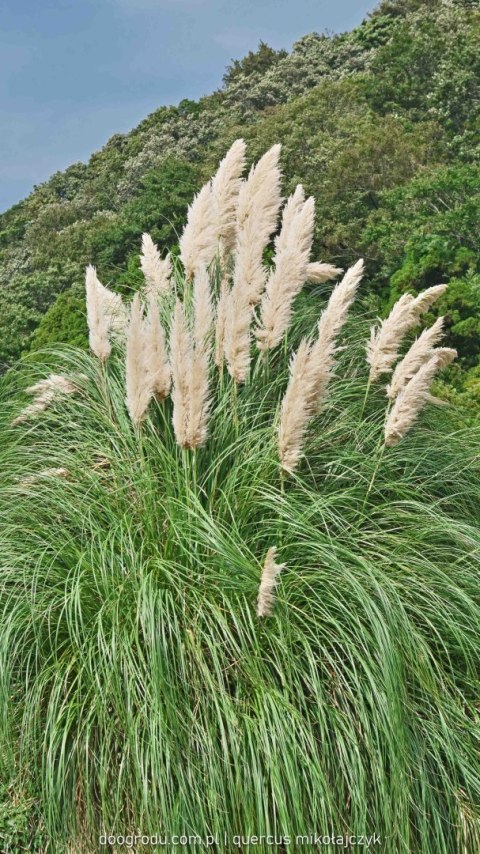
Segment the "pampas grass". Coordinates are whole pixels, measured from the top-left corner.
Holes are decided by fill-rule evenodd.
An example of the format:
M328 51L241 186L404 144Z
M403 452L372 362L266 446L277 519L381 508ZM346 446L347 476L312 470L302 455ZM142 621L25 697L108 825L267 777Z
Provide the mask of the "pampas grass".
M446 285L438 285L427 289L415 298L410 294L405 294L396 302L387 318L378 327L372 326L370 340L367 346L367 360L370 367L370 381L374 382L383 374L390 373L398 357L399 348L406 333L418 325L422 314L444 293L447 287Z
M240 384L245 381L250 365L250 352L252 308L260 301L266 282L266 272L263 265L263 252L271 235L276 228L280 203L280 170L278 164L281 146L275 144L251 169L247 180L243 182L239 193L236 224L237 236L234 256L235 262L232 287L226 299L225 314L224 349L228 370L235 381Z
M142 234L142 249L140 257L140 264L145 279L147 296L152 296L157 298L169 292L171 288L171 284L170 280L172 269L170 254L167 254L166 258L162 260L159 250L148 233Z
M78 392L78 387L67 377L55 374L50 374L47 378L36 383L26 389L26 393L34 396L33 402L23 409L17 417L12 422L12 426L20 424L32 418L36 418L41 413L47 409L56 397L63 395L70 395Z
M293 195L287 204L284 213L281 232L276 245L276 252L274 260L274 268L267 281L266 288L261 305L260 326L255 332L258 348L263 351L274 348L280 343L291 322L294 298L298 294L306 280L313 236L315 208L313 197L299 204ZM290 210L295 206L294 213Z
M144 419L153 391L150 373L147 366L146 337L146 325L138 292L134 297L131 306L127 335L126 350L126 404L132 422L138 425Z
M257 602L257 616L262 617L271 615L273 608L275 595L275 591L278 581L278 577L281 571L285 568L285 564L277 564L275 560L277 552L277 547L270 547L267 553L262 571Z
M184 267L185 275L188 281L193 278L201 266L208 266L215 256L218 249L218 226L211 181L208 181L197 194L188 209L187 221L179 242L180 248L180 258Z
M87 319L89 334L89 344L92 351L102 363L106 362L110 355L111 351L110 337L112 332L122 332L125 326L126 314L121 297L102 285L97 276L95 267L89 265L86 269L86 297Z
M385 443L389 448L399 442L412 427L425 403L431 399L429 391L436 373L451 363L457 356L456 350L449 348L436 348L428 359L418 370L399 393L390 412L385 425Z
M171 374L164 330L161 322L157 299L151 294L148 299L148 307L145 322L145 369L148 375L148 383L157 401L161 401L168 396L171 384Z
M311 418L320 412L325 399L328 384L332 376L336 349L336 340L346 320L348 311L355 297L356 291L363 275L363 260L359 260L353 267L349 269L342 280L333 291L326 308L322 313L318 326L317 340L311 344L304 338L290 365L290 379L281 406L278 446L281 465L285 471L292 473L297 466L303 454L304 438Z
M221 162L211 184L214 209L216 224L217 238L219 242L219 250L221 258L224 264L235 246L237 231L236 219L238 200L241 184L241 178L245 168L246 145L243 139L237 139L233 144Z
M390 400L394 400L423 364L428 361L432 354L435 346L442 337L444 318L440 317L430 328L425 329L412 345L403 359L397 365L393 373L391 383L386 387L387 395Z
M387 852L421 851L428 854L479 850L478 703L480 532L480 428L451 406L428 407L432 376L454 353L435 348L437 331L422 334L390 382L401 385L385 426L385 396L366 392L364 343L371 320L350 309L362 274L362 262L349 269L326 304L301 292L284 344L264 358L255 346L247 358L248 382L241 386L210 364L220 287L230 294L231 262L208 264L194 260L187 281L178 266L171 281L177 299L137 296L132 302L127 361L121 341L106 363L71 346L47 352L58 377L71 378L79 393L62 395L37 418L11 429L11 420L23 405L23 389L44 374L45 364L29 356L0 380L0 775L12 791L32 792L31 835L43 827L51 851L97 851L99 836L132 828L166 837L187 833L231 839L238 833L292 837L330 827L357 837L378 833ZM173 395L146 405L143 386L165 370L170 357ZM300 189L284 210L283 226L305 207ZM133 429L125 403L125 372L133 412L142 429ZM286 252L288 228L275 240L275 255ZM259 315L245 291L249 327ZM168 325L169 352L165 352L161 321ZM274 596L283 565L282 596Z

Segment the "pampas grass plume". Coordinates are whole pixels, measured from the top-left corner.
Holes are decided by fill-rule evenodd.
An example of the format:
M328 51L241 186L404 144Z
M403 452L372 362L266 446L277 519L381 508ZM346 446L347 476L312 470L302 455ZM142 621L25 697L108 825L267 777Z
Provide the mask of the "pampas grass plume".
M170 256L169 254L163 260L158 249L151 237L147 232L142 235L142 251L140 257L141 268L146 282L146 291L147 297L151 294L157 297L169 292L171 287L170 278L172 271Z
M211 180L197 193L188 209L187 221L179 242L180 248L180 258L184 267L187 280L193 278L201 265L208 266L215 256L218 247L217 228L217 222L214 205Z
M246 145L243 139L237 139L232 145L220 164L211 184L216 222L217 235L221 257L224 261L234 247L236 238L236 215L242 174L245 168L246 150Z
M164 331L161 322L157 299L151 294L148 300L147 316L145 322L145 369L149 377L149 385L156 399L160 401L166 398L169 394L171 382L171 374Z
M448 285L438 285L427 289L419 294L416 298L409 294L402 295L393 307L388 317L382 321L379 327L372 327L370 340L367 346L367 361L370 366L370 381L374 382L383 374L390 373L398 357L398 351L405 334L419 323L421 315L446 291Z
M139 294L136 293L131 304L130 315L127 333L126 356L126 404L132 422L137 425L144 419L152 394L151 379L146 364L146 328Z
M443 329L443 318L438 318L436 322L429 328L425 329L412 345L404 357L397 365L394 371L391 382L387 387L387 395L390 400L394 400L401 391L419 369L431 356L434 348L441 338Z
M457 352L449 348L439 348L434 350L428 361L424 363L413 377L399 393L387 419L385 427L385 445L392 446L402 439L411 428L423 406L432 399L429 392L432 383L436 373L452 362L457 357Z
M364 262L362 258L354 265L348 269L343 278L333 290L326 307L319 319L317 341L312 345L309 363L309 380L311 387L311 405L315 413L319 412L323 403L326 391L333 369L337 337L347 318L349 309L355 298L357 290L364 273Z
M307 265L306 280L315 283L321 284L331 280L339 276L343 272L343 268L337 267L331 264L319 262L312 262Z
M278 164L281 146L277 143L251 169L247 180L243 181L239 193L236 224L237 232L233 285L225 302L224 352L229 372L237 383L244 382L250 365L250 327L253 307L259 302L265 286L266 274L263 264L263 251L276 227L281 198L280 193L281 174Z
M305 282L313 237L315 211L314 198L309 198L304 202L293 205L295 194L290 199L285 209L280 235L276 244L275 267L268 279L261 305L261 327L255 331L258 349L265 351L279 345L291 322L293 301Z
M355 297L357 289L363 275L363 261L361 258L345 275L342 281L336 286L322 315L318 324L318 338L313 344L303 338L290 364L290 377L286 392L281 405L278 445L280 461L283 469L290 473L294 471L303 454L304 439L310 419L319 412L324 401L329 380L332 374L336 347L336 339L347 317L348 311Z
M68 378L61 375L54 374L50 374L47 378L38 382L26 389L27 394L34 396L34 401L22 410L18 416L12 422L13 427L31 418L35 417L48 408L56 396L75 394L78 390L77 386Z
M98 279L95 267L89 265L86 269L86 296L87 318L89 333L89 344L92 351L102 363L106 362L110 355L111 351L110 332L122 333L125 325L126 313L121 297L108 289Z
M267 553L262 571L257 602L257 616L262 617L271 615L273 609L275 594L275 589L277 585L280 572L285 568L286 564L277 564L275 560L277 552L276 547L270 547Z
M188 418L189 396L189 375L193 359L193 347L182 303L177 298L170 335L170 360L173 384L172 390L173 412L172 419L176 441L182 447L188 447Z

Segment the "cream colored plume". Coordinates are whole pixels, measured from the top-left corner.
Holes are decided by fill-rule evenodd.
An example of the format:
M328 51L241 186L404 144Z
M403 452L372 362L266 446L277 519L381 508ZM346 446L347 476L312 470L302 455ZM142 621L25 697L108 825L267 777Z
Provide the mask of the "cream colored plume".
M89 344L92 351L102 362L106 362L111 352L110 336L112 332L120 333L125 329L126 311L120 296L114 293L104 286L98 279L95 267L89 265L86 269L86 297L87 319L89 331Z
M246 145L243 139L237 139L233 144L221 162L217 171L212 180L212 192L216 221L217 237L219 241L219 247L222 259L225 260L234 247L236 238L236 216L241 179L245 166Z
M404 357L397 365L393 373L391 383L386 387L387 395L390 400L394 400L400 392L425 362L427 362L434 351L434 347L439 341L442 336L443 326L443 318L438 318L436 322L429 328L424 330L412 345Z
M183 305L177 298L170 335L170 361L173 385L172 389L173 413L173 425L177 443L183 447L188 447L188 419L190 384L190 373L193 360L193 344L188 327Z
M212 192L212 184L210 180L197 194L188 209L187 221L179 242L180 248L180 258L184 267L186 278L190 279L194 277L198 269L202 266L208 266L214 258L218 248L217 225L217 220Z
M278 435L278 444L279 456L282 468L291 474L295 469L303 455L303 450L305 435L312 412L311 408L312 392L311 376L309 370L310 344L306 339L302 339L296 352L291 359L289 368L290 376L286 391L281 403L280 420Z
M413 377L399 393L387 419L385 427L385 442L386 446L392 446L402 439L411 428L417 418L420 411L427 402L433 402L430 393L430 387L437 372L452 362L457 357L457 352L449 348L439 348L434 350L428 361L424 363Z
M26 389L27 394L34 396L34 401L22 410L20 414L12 421L12 425L16 425L24 422L30 418L35 417L48 408L48 407L57 396L68 395L75 394L78 390L77 386L70 380L62 375L50 374L47 378L38 382Z
M229 298L229 292L228 277L224 274L221 280L219 297L217 301L216 309L215 330L215 364L218 368L222 368L224 361L225 334L227 306Z
M171 374L164 332L160 317L157 299L151 295L148 300L147 316L145 322L145 369L148 375L150 387L156 399L160 401L168 396L171 383Z
M54 478L70 479L71 475L68 469L60 467L61 468L50 468L21 478L18 482L19 486L28 488L43 479Z
M193 289L194 311L194 343L197 348L205 348L209 349L211 341L211 336L213 327L214 315L213 305L209 273L205 266L199 268L195 277Z
M273 608L275 596L275 591L278 581L278 577L281 571L285 568L286 564L277 564L275 561L277 551L276 547L270 547L267 553L262 571L257 602L257 616L262 617L271 615Z
M235 264L232 287L228 294L225 306L224 350L228 371L237 383L244 382L250 366L250 328L253 308L259 301L265 288L266 274L263 264L263 251L276 227L280 202L280 170L278 164L281 146L275 144L251 169L247 180L242 182L237 209L237 237L235 251Z
M422 313L426 311L446 290L447 285L439 285L427 289L419 294L416 298L409 294L403 294L393 307L388 317L382 321L379 327L372 327L370 340L367 346L367 361L370 366L370 381L375 381L383 374L390 373L397 359L400 345L406 333L418 325Z
M414 300L413 310L417 317L419 317L426 311L445 293L448 288L448 284L441 284L436 286L433 286L420 293Z
M343 268L337 267L331 264L319 262L312 262L307 265L306 280L315 283L324 283L338 277L343 272Z
M318 336L314 344L303 338L298 349L291 361L289 382L281 406L278 442L279 455L282 468L290 473L294 471L303 455L304 441L309 422L313 416L319 412L325 399L328 383L333 372L337 336L346 320L348 311L355 297L357 289L363 275L363 260L359 260L345 275L342 281L336 286L322 315L318 324Z
M142 251L140 257L140 262L146 284L146 293L148 297L151 294L158 297L170 291L171 287L170 277L172 272L172 267L169 253L163 260L156 245L148 233L142 234Z
M258 348L263 351L274 348L280 343L291 322L293 301L305 283L313 238L315 212L314 199L310 198L304 202L295 204L295 209L292 213L290 206L295 198L295 194L290 199L285 209L280 235L276 243L275 266L268 279L261 305L260 326L255 332Z
M295 189L294 193L288 198L282 212L282 226L280 232L274 239L276 255L280 254L287 246L292 235L292 229L296 218L304 206L305 200L305 193L302 185L298 184Z
M263 252L272 234L276 228L281 200L280 191L281 172L279 168L280 144L276 144L251 168L248 178L242 182L238 199L236 228L237 226L237 236L235 254L234 287L248 292L248 298L251 304L256 305L259 301L264 290L266 274L263 265Z
M333 290L326 307L322 313L318 325L317 341L312 345L309 363L309 371L311 387L311 406L314 413L318 413L322 407L328 383L333 373L334 360L336 349L336 339L346 321L349 310L355 298L358 287L364 274L364 262L362 258L354 265L348 269L343 278Z
M126 354L126 404L131 419L134 424L139 424L144 418L153 392L151 380L146 361L147 330L138 292L137 292L132 301L130 311L130 317L127 331Z

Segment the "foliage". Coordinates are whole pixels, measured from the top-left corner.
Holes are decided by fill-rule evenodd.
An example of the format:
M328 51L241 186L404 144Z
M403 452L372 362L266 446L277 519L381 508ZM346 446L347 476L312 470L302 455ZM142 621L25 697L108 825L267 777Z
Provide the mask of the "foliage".
M286 482L280 476L274 441L279 399L286 382L288 353L282 349L267 365L258 359L251 382L239 390L225 374L216 386L209 444L191 456L174 442L169 401L155 405L140 433L131 427L125 408L123 356L117 352L104 370L93 358L75 349L56 353L57 369L76 378L81 392L59 402L25 429L6 425L23 404L21 388L39 370L30 359L10 378L3 411L2 485L0 495L1 718L8 733L23 733L18 746L21 768L34 774L41 817L55 851L68 842L75 850L122 825L153 833L249 833L302 834L308 827L336 827L360 834L376 829L387 852L473 850L478 842L474 812L479 794L477 768L479 569L479 431L459 424L458 415L440 407L426 411L417 427L396 448L381 450L385 405L384 390L373 387L365 405L366 367L363 347L369 324L351 321L328 405L315 424L300 473ZM255 602L264 553L275 543L285 563L274 615L262 623L255 615ZM313 327L314 312L301 310L294 338ZM50 473L53 466L67 472L64 478Z

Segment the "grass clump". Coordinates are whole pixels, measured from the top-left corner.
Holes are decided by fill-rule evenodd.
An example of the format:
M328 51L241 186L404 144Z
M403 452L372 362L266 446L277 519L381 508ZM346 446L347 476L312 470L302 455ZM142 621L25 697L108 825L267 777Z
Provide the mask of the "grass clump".
M28 359L5 382L3 392L0 509L0 672L1 756L37 793L37 806L53 849L96 850L100 833L193 834L299 836L312 833L379 834L387 852L475 850L479 845L478 704L480 527L480 434L448 407L427 406L429 390L422 390L414 419L392 447L385 447L386 391L370 380L365 353L369 322L358 315L331 315L345 284L358 286L361 270L349 271L325 305L325 283L296 298L296 314L280 346L265 350L244 346L259 312L242 294L228 258L209 265L212 305L227 300L228 335L235 336L235 305L242 314L239 329L242 359L240 375L227 355L241 352L229 340L225 366L212 367L215 319L194 290L199 276L206 302L204 266L186 281L177 267L171 275L171 294L161 295L159 313L167 331L181 310L187 369L173 365L173 395L157 399L146 357L152 334L148 317L140 317L141 297L135 301L137 379L149 402L133 416L126 406L125 346L121 338L102 339L101 358L68 347L50 354L57 375L68 377L75 392L54 396L36 417L18 418L25 403L21 389L45 379ZM291 353L304 354L309 416L294 465L282 466L279 435L286 392L293 375ZM321 373L311 373L320 362L322 328L329 346ZM190 398L202 380L200 410ZM255 245L255 283L262 282ZM433 349L419 369L440 358ZM308 279L307 258L301 257L303 281ZM182 443L179 423L191 439Z

